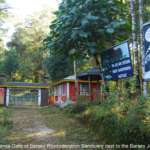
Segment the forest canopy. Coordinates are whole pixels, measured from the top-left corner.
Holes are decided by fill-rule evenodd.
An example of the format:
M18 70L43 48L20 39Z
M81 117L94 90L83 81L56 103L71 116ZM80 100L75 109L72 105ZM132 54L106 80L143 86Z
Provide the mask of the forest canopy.
M53 80L57 80L73 74L73 61L76 61L77 65L77 72L85 70L91 66L99 65L99 57L104 50L127 39L131 40L131 21L130 2L122 0L62 0L57 11L52 14L51 10L47 8L26 18L24 23L15 24L15 30L9 42L4 47L4 42L0 38L0 72L8 74L7 75L8 80L25 81L42 81L46 78ZM144 13L143 17L144 21L149 21L149 2L144 0ZM7 10L0 8L0 23L7 15ZM135 1L135 12L138 17L138 3ZM137 23L136 28L136 32L139 32L139 26ZM11 71L5 66L12 66ZM1 0L0 4L6 3ZM0 33L5 30L0 29ZM139 41L139 37L137 35L137 41Z
M99 56L102 51L109 47L118 42L126 39L129 37L130 27L130 22L129 17L130 19L129 7L129 3L123 1L101 0L64 0L60 3L59 10L54 13L56 17L53 21L50 26L50 32L48 36L44 42L46 46L49 50L50 55L49 58L49 66L54 66L50 72L49 72L53 80L55 78L54 74L57 74L58 69L64 71L61 69L62 65L67 65L62 68L69 67L69 64L63 64L59 67L53 64L57 63L61 59L60 54L65 56L66 58L70 57L72 60L76 60L79 62L84 59L90 58L88 57L95 57L97 62L97 56ZM52 60L58 56L53 62ZM60 78L64 76L60 76Z

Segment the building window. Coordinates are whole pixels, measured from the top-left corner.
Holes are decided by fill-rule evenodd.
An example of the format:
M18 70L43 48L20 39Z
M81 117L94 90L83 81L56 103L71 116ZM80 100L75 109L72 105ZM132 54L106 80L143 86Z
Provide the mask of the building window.
M89 87L88 83L81 83L80 86L80 95L88 96L89 94Z
M67 87L66 83L65 82L62 86L62 95L66 95Z

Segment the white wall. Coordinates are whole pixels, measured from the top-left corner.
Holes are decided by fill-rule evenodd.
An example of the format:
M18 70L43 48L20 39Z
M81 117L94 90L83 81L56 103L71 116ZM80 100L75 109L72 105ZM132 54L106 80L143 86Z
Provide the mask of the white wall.
M10 93L10 89L8 88L7 87L6 94L6 106L10 105L9 104L9 99L10 95L9 97Z
M38 89L38 105L41 106L41 89Z

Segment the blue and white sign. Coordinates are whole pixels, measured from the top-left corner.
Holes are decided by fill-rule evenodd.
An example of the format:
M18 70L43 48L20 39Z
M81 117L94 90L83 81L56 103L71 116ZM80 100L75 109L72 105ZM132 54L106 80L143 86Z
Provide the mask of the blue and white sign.
M143 79L146 80L150 80L150 23L147 23L143 25L143 34L144 44L143 59Z
M109 49L103 52L101 56L102 64L104 79L105 80L116 80L133 76L133 69L131 61L130 51L129 48L128 41L124 41L124 42Z

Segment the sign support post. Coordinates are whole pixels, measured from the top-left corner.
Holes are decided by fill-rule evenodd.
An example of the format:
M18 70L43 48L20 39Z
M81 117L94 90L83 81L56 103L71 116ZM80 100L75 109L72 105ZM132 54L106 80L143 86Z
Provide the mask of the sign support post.
M142 12L143 8L143 4L142 0L139 0L139 15L140 29L140 47L141 51L142 61L141 66L142 64L142 77L143 91L143 95L146 96L147 96L147 82L143 80L144 72L145 68L144 70L144 52L143 47L144 49L143 44L143 42L144 40L142 32L143 32L143 16L142 18L143 14Z
M140 44L143 46L144 44L144 47L142 49L142 63L143 79L143 92L144 96L147 96L147 81L149 81L150 79L150 22L146 23L143 26L143 28L141 27L142 32L141 30L141 35L142 33L143 30L143 36L142 34L141 36L142 42L144 42Z

